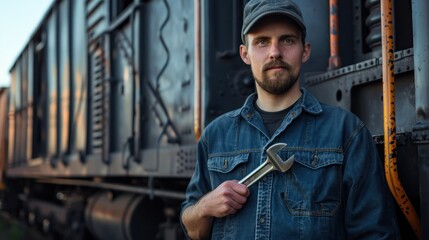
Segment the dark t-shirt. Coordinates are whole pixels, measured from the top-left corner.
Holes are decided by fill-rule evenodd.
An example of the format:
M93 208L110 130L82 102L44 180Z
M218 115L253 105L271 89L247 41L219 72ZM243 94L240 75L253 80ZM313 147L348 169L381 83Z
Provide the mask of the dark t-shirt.
M263 120L263 122L270 136L272 136L274 132L275 132L282 122L287 113L292 109L295 104L295 103L289 107L283 110L274 112L268 112L263 110L259 108L255 100L254 104L255 108L260 114Z

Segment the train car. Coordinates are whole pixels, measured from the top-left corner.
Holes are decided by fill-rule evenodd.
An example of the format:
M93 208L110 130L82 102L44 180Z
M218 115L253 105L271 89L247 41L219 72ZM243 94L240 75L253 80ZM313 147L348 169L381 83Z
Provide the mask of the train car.
M59 239L185 239L179 220L180 206L196 160L196 143L204 127L220 114L240 106L248 94L254 91L254 82L249 67L243 63L239 55L240 36L245 0L89 0L83 1L55 0L10 69L11 84L8 90L8 115L2 120L7 126L7 138L1 142L7 152L2 159L5 185L2 196L2 208L30 226ZM429 230L422 227L429 224L429 199L428 142L429 116L428 53L429 33L425 25L429 22L429 6L426 0L393 1L392 21L382 25L384 0L322 1L300 0L300 4L308 30L307 40L312 44L312 55L301 75L301 83L323 102L342 107L353 112L368 126L379 148L380 155L386 166L386 174L394 196L398 201L399 226L404 239L429 239ZM385 27L390 25L393 29L394 45L387 51L384 43ZM390 82L386 81L385 60L390 57L392 53ZM389 112L384 110L389 102L397 109ZM394 90L389 92L384 86L396 86Z
M5 181L4 183L5 177L6 161L7 151L6 152L7 145L7 140L6 136L7 130L7 125L8 103L8 88L4 87L0 87L0 191L4 189L5 187Z

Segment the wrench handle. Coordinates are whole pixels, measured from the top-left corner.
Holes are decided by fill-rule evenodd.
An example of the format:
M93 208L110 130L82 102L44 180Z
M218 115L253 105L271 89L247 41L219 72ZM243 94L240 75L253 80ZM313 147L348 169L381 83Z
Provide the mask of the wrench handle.
M265 162L253 171L246 176L241 180L238 182L241 184L243 184L249 187L252 185L268 173L274 170L274 167L271 162L265 161Z

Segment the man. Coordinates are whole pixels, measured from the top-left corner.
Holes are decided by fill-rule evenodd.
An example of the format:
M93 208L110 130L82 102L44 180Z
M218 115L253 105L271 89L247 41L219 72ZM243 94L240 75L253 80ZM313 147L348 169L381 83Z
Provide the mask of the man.
M251 67L256 84L256 93L249 96L242 108L223 115L208 125L198 144L198 157L195 172L189 184L181 218L185 231L191 239L398 239L398 233L392 201L385 182L378 154L369 132L360 120L348 111L319 103L308 91L300 87L299 78L301 65L309 59L311 50L310 44L305 42L306 28L299 7L293 2L286 0L252 0L245 6L242 33L244 45L239 46L242 60ZM237 182L260 165L267 157L266 150L275 143L288 144L277 154L284 160L294 155L295 162L287 172L271 172L249 188Z

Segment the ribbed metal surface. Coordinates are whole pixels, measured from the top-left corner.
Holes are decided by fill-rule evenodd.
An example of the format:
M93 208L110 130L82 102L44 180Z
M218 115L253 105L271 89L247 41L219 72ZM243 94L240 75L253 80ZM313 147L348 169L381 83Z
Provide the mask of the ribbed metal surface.
M369 34L367 35L365 40L367 44L371 49L373 51L377 51L377 52L381 51L381 19L380 4L380 0L366 0L366 2L365 7L368 9L369 13L368 17L367 17L365 22L369 30Z
M86 26L87 24L88 41L90 42L104 32L108 25L108 13L106 3L104 0L87 0L86 3L86 21L87 19Z
M92 109L92 127L90 128L92 132L92 136L91 140L92 144L92 153L101 153L103 145L103 101L104 97L103 92L104 67L103 62L103 54L102 50L98 50L94 56L93 54L92 61Z

